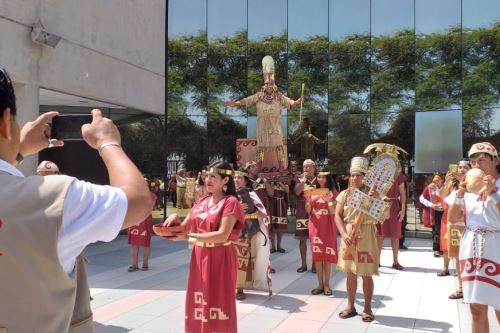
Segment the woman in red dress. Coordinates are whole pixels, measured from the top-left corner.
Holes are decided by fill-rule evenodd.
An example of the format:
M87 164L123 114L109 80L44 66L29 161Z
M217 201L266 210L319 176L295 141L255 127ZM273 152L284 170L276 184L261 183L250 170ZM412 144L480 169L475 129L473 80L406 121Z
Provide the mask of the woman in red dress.
M330 287L330 281L332 264L337 262L338 257L337 252L337 228L334 220L335 208L335 199L338 194L334 187L333 179L328 171L325 170L318 173L317 180L318 183L317 188L326 188L330 191L325 195L316 194L310 195L304 194L307 198L306 205L306 210L309 214L309 236L312 252L312 260L316 268L318 283L318 287L310 291L314 296L323 293L327 296L332 296L332 290Z
M244 223L244 214L236 194L233 178L233 171L230 165L224 162L216 162L210 166L205 179L205 184L210 194L196 203L182 223L185 232L177 235L173 240L188 240L193 247L188 276L185 307L185 332L194 333L225 332L237 332L237 318L235 296L237 268L236 253L232 241L237 239ZM170 221L168 225L175 225L176 221Z
M132 263L130 267L128 268L128 272L133 272L139 270L138 260L139 252L139 247L143 247L143 259L142 266L141 270L145 271L149 269L148 261L150 256L151 250L150 246L153 229L152 212L144 221L139 224L133 226L128 229L128 244L131 245L131 259ZM150 195L152 202L157 202L157 196L151 191Z

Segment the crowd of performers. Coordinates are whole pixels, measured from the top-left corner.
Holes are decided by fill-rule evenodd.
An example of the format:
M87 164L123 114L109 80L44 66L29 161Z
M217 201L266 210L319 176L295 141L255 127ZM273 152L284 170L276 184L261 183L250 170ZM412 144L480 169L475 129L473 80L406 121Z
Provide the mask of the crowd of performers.
M208 168L205 183L209 194L195 203L188 216L181 223L176 217L167 219L165 225L181 228L169 240L187 240L192 247L192 252L186 296L185 332L237 332L236 300L246 299L245 290L265 290L272 295L270 253L277 251L284 252L281 242L287 219L284 196L289 189L297 194L296 208L297 220L296 237L301 244L301 265L297 271L306 272L306 244L309 243L318 282L311 294L332 296L330 284L333 263L338 269L347 273L347 307L339 313L340 318L349 318L358 315L355 300L359 276L363 284L364 306L360 318L367 323L375 319L371 308L374 286L373 276L378 274L380 263L380 245L383 238L400 239L401 233L402 210L406 199L400 189L404 179L398 175L386 195L382 196L364 183L369 167L366 157L356 157L351 160L349 188L339 193L334 189L332 177L326 169L317 172L313 160L304 161L304 171L293 186L268 181L260 177L257 163L247 163L244 168L234 171L229 163L217 162ZM450 171L440 186L438 179L426 189L419 200L430 209L426 214L426 225L433 227L433 250L445 252L443 270L437 275L444 276L449 274L449 258L457 259L459 267L460 288L450 298L461 298L470 305L474 332L481 332L482 327L488 327L488 306L493 307L500 322L500 160L494 147L486 142L472 145L469 154L470 161L460 161L457 172ZM359 212L347 203L356 190L389 203L382 219L377 220L367 215L359 219ZM483 170L479 181L483 188L474 194L465 178L466 172L471 168ZM399 270L404 268L398 263L396 250L391 268ZM361 221L360 226L352 233L357 219ZM337 244L338 233L342 240Z

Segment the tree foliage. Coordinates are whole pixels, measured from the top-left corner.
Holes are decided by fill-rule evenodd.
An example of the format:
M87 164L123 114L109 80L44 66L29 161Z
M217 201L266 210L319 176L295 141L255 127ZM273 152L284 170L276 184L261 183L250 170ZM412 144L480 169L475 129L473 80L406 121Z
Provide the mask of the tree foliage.
M234 139L246 136L246 128L239 120L249 115L256 115L253 108L225 108L224 101L230 99L237 100L252 94L262 88L261 59L267 54L275 59L276 81L280 90L295 100L300 95L302 83L305 83L303 112L311 121L312 132L321 139L329 135L328 150L318 150L318 158L328 157L334 172L345 172L351 157L360 153L365 146L374 141L395 143L412 153L414 149L414 111L462 109L465 140L480 138L498 139L500 124L492 124L494 113L499 112L500 78L500 22L489 27L465 31L460 27L452 27L446 32L415 36L414 30L402 30L388 36L350 35L341 40L331 41L322 36L314 36L304 40L288 40L286 33L249 41L246 29L233 36L207 41L205 32L169 40L168 89L167 153L183 154L192 161L192 168L199 168L215 154L234 160ZM289 137L298 129L298 107L288 113Z

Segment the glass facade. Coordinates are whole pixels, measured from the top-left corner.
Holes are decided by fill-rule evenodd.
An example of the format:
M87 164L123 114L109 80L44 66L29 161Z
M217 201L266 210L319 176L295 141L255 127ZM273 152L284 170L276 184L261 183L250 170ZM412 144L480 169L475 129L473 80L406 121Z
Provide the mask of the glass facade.
M168 0L168 78L166 131L167 141L166 156L171 161L183 161L188 170L200 170L211 161L222 158L235 162L235 138L245 138L255 123L256 108L226 107L224 101L237 100L259 91L263 85L261 61L266 54L275 58L276 82L280 90L291 98L298 99L305 84L302 118L307 118L313 134L322 141L314 146L315 159L337 173L346 173L351 156L360 154L368 144L375 142L394 143L408 151L412 157L415 153L415 113L431 111L462 113L463 151L474 141L491 141L500 148L500 39L500 13L497 0L272 0ZM299 107L288 111L283 110L289 147L289 160L298 154L292 143L299 130Z

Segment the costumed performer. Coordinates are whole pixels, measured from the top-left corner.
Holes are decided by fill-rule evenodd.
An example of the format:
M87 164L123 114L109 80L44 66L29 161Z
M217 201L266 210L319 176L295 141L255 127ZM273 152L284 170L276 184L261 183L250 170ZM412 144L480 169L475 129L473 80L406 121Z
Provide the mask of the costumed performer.
M232 167L227 162L214 162L208 169L205 185L210 194L197 202L181 224L183 232L169 239L176 240L187 240L193 246L188 276L185 307L185 332L194 333L227 332L232 333L237 332L237 318L235 296L237 268L237 262L236 251L232 242L238 238L245 220L234 185ZM175 226L179 221L167 219L168 226Z
M463 288L463 302L470 304L472 329L473 333L488 332L489 328L488 317L488 307L490 306L494 309L498 321L500 324L500 160L496 149L490 142L480 142L472 145L468 153L472 168L484 171L484 176L480 181L481 190L476 193L466 192L467 185L465 181L461 182L449 211L449 222L463 222L465 214L466 227L461 239L459 252L460 272Z
M275 81L275 72L274 61L271 56L265 56L262 61L264 81L264 85L260 91L239 101L227 101L226 105L231 107L238 106L248 107L254 104L256 105L257 115L256 141L257 143L257 162L259 166L259 170L262 170L262 164L265 154L271 153L275 155L279 166L279 171L285 171L285 160L286 158L283 143L283 137L281 123L281 111L282 105L291 110L296 104L303 103L304 99L302 95L298 100L292 100L279 91Z
M237 193L241 203L242 207L245 211L245 223L243 227L239 238L233 242L236 248L238 259L238 269L236 286L237 288L236 299L241 300L246 299L243 289L251 289L267 291L271 295L271 287L269 237L268 229L269 221L265 207L255 192L251 187L251 183L247 173L242 170L235 171L234 179Z
M334 188L334 184L333 179L328 170L322 170L318 173L317 180L317 188L328 189L328 194L313 194L307 197L305 209L309 214L309 222L308 226L309 232L309 236L312 255L312 261L316 268L318 282L318 286L311 291L314 296L322 293L326 296L332 296L332 291L330 283L332 264L337 263L338 258L337 247L337 228L335 222L335 199L339 193Z

